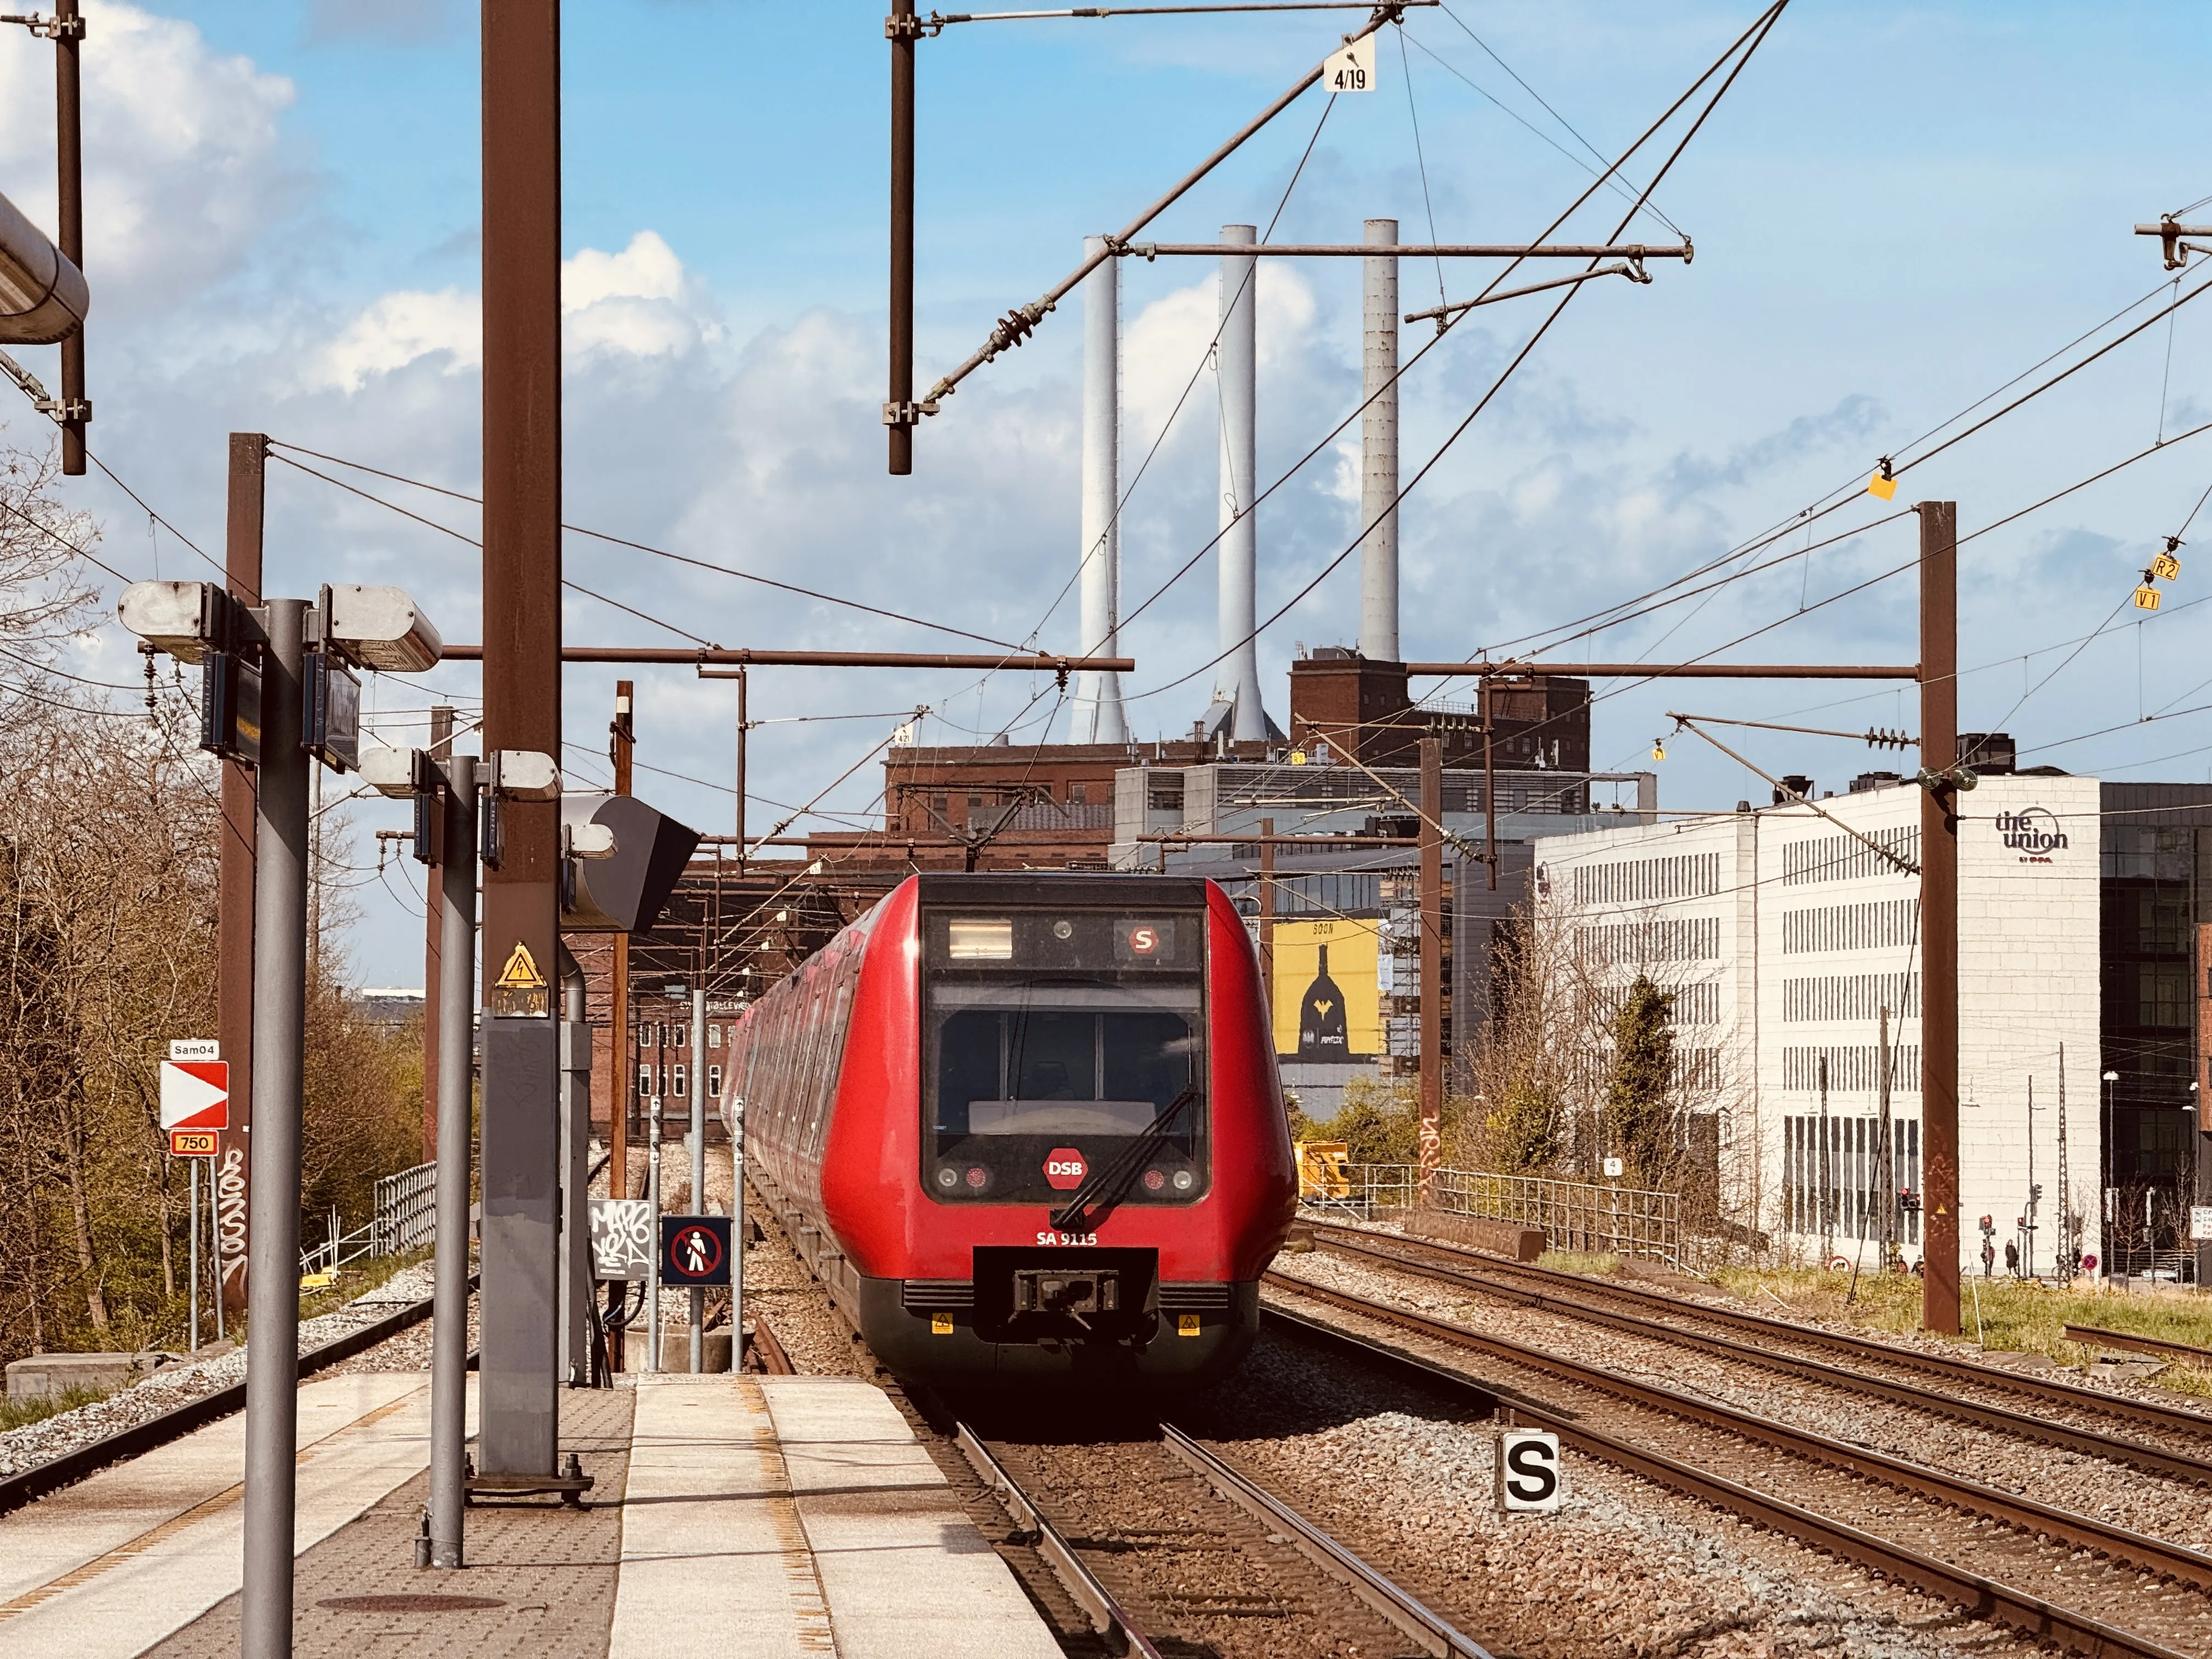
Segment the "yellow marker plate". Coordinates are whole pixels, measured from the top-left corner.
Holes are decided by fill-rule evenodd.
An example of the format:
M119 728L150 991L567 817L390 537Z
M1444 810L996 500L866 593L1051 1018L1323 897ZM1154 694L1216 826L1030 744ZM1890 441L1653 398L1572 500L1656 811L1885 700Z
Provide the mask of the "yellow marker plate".
M951 1313L938 1312L932 1315L931 1322L932 1334L939 1335L952 1334L954 1330L954 1322Z
M1884 501L1893 499L1898 486L1895 478L1885 477L1878 472L1872 476L1867 487L1868 493Z
M2155 611L2160 608L2161 596L2159 590L2148 585L2137 588L2134 594L2134 606L2141 611Z
M1184 1313L1177 1315L1177 1335L1183 1337L1196 1337L1201 1335L1200 1319L1198 1314Z

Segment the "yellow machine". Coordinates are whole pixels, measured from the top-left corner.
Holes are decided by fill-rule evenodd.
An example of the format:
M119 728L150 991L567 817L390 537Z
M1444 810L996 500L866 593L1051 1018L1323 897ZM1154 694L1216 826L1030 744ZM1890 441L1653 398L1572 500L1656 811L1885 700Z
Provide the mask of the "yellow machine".
M1346 1200L1351 1197L1352 1187L1346 1168L1349 1149L1348 1141L1297 1141L1295 1146L1299 1197L1303 1200L1309 1198Z

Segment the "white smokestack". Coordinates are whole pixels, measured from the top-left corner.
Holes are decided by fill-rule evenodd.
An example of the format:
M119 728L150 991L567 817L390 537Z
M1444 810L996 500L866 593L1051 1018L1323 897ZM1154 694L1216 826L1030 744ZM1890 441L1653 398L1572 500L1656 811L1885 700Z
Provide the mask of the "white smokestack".
M1225 655L1218 665L1214 703L1206 722L1209 731L1225 728L1233 741L1265 741L1269 732L1261 702L1257 663L1255 580L1256 562L1255 517L1250 509L1256 493L1255 374L1256 256L1231 253L1222 258L1219 295L1221 324L1217 356L1220 405L1220 524L1224 532L1218 544L1218 649ZM1256 226L1231 225L1222 228L1224 243L1255 244Z
M1370 660L1400 661L1398 527L1399 450L1398 435L1399 276L1396 255L1364 258L1363 383L1361 525L1368 527L1362 545L1359 651ZM1366 220L1364 240L1369 246L1395 246L1400 228L1395 218Z
M1118 656L1119 551L1118 518L1118 259L1107 258L1085 278L1083 284L1085 339L1081 470L1080 635L1082 653L1087 656ZM1125 744L1127 730L1117 674L1085 670L1077 679L1073 738L1078 743ZM1085 238L1086 258L1103 250L1103 237Z

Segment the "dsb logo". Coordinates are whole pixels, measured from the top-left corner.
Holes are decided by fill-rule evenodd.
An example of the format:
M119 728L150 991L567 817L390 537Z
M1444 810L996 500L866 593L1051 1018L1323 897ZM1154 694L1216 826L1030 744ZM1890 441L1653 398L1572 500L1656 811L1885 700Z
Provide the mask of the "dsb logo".
M1073 1190L1081 1185L1087 1173L1087 1164L1079 1149L1061 1147L1048 1152L1043 1165L1043 1170L1048 1185L1056 1190Z
M1502 1431L1496 1443L1496 1498L1501 1512L1556 1513L1561 1506L1563 1486L1559 1462L1559 1439L1556 1434L1540 1431L1510 1429Z

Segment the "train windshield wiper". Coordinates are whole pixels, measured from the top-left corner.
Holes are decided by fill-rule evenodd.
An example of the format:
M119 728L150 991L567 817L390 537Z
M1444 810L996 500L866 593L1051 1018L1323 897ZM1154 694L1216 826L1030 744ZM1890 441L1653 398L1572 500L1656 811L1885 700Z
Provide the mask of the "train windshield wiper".
M1062 1208L1048 1215L1053 1226L1059 1231L1090 1231L1125 1199L1144 1166L1172 1131L1175 1121L1198 1097L1198 1085L1194 1079L1164 1109L1149 1127L1109 1165L1089 1176ZM1096 1214L1086 1214L1096 1206Z

